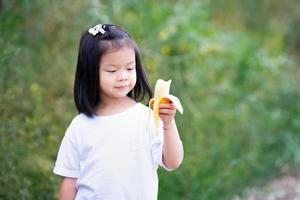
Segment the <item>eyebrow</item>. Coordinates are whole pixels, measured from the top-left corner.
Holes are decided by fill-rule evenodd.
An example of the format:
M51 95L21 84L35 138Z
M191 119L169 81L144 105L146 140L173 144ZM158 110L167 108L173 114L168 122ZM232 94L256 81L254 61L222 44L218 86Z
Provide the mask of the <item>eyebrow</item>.
M112 64L108 64L104 66L108 67L113 67L126 66L130 65L134 63L135 63L135 61L131 61L126 64L124 65Z

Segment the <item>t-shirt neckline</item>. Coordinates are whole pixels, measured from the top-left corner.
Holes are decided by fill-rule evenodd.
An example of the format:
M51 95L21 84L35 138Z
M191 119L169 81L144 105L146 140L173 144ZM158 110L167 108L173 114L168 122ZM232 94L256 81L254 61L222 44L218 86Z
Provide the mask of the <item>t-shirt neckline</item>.
M94 113L93 118L98 119L108 119L118 117L128 113L129 112L130 112L136 108L140 103L138 102L136 103L132 106L125 110L118 113L113 114L109 115L95 115Z

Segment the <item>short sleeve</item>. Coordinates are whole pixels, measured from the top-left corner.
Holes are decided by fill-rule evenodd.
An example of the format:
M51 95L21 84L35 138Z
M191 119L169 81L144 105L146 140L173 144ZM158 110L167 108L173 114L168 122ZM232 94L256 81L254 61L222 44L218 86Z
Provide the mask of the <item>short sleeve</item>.
M163 160L163 152L164 136L162 124L162 123L161 119L159 122L159 126L158 131L156 128L153 123L151 123L150 130L150 135L152 135L151 144L151 151L153 164L156 169L159 167L157 166L161 166L168 171L172 171L173 170L168 168L164 165Z
M71 125L67 130L63 139L60 146L58 153L57 158L53 172L58 175L65 177L77 178L79 175L79 162L78 153L75 140L73 131L71 127Z

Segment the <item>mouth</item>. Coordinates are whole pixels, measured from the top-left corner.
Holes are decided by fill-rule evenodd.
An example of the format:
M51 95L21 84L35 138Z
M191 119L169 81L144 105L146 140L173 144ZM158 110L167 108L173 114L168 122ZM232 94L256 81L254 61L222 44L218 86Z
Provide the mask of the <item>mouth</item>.
M119 86L115 87L115 88L123 90L124 89L126 89L130 86L125 85L127 86Z

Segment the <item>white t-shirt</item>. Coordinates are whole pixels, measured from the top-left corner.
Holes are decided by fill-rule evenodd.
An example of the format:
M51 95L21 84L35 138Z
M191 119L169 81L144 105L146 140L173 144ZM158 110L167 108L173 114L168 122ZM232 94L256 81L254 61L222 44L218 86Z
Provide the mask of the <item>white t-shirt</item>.
M89 118L83 114L77 115L72 121L66 132L61 144L53 172L61 176L77 178L76 186L77 190L76 200L82 199L127 200L153 200L157 199L158 187L158 180L157 171L158 165L164 166L162 162L163 132L161 121L158 133L154 125L153 115L149 116L149 108L140 103L137 103L126 111L116 114L108 116L96 116Z

